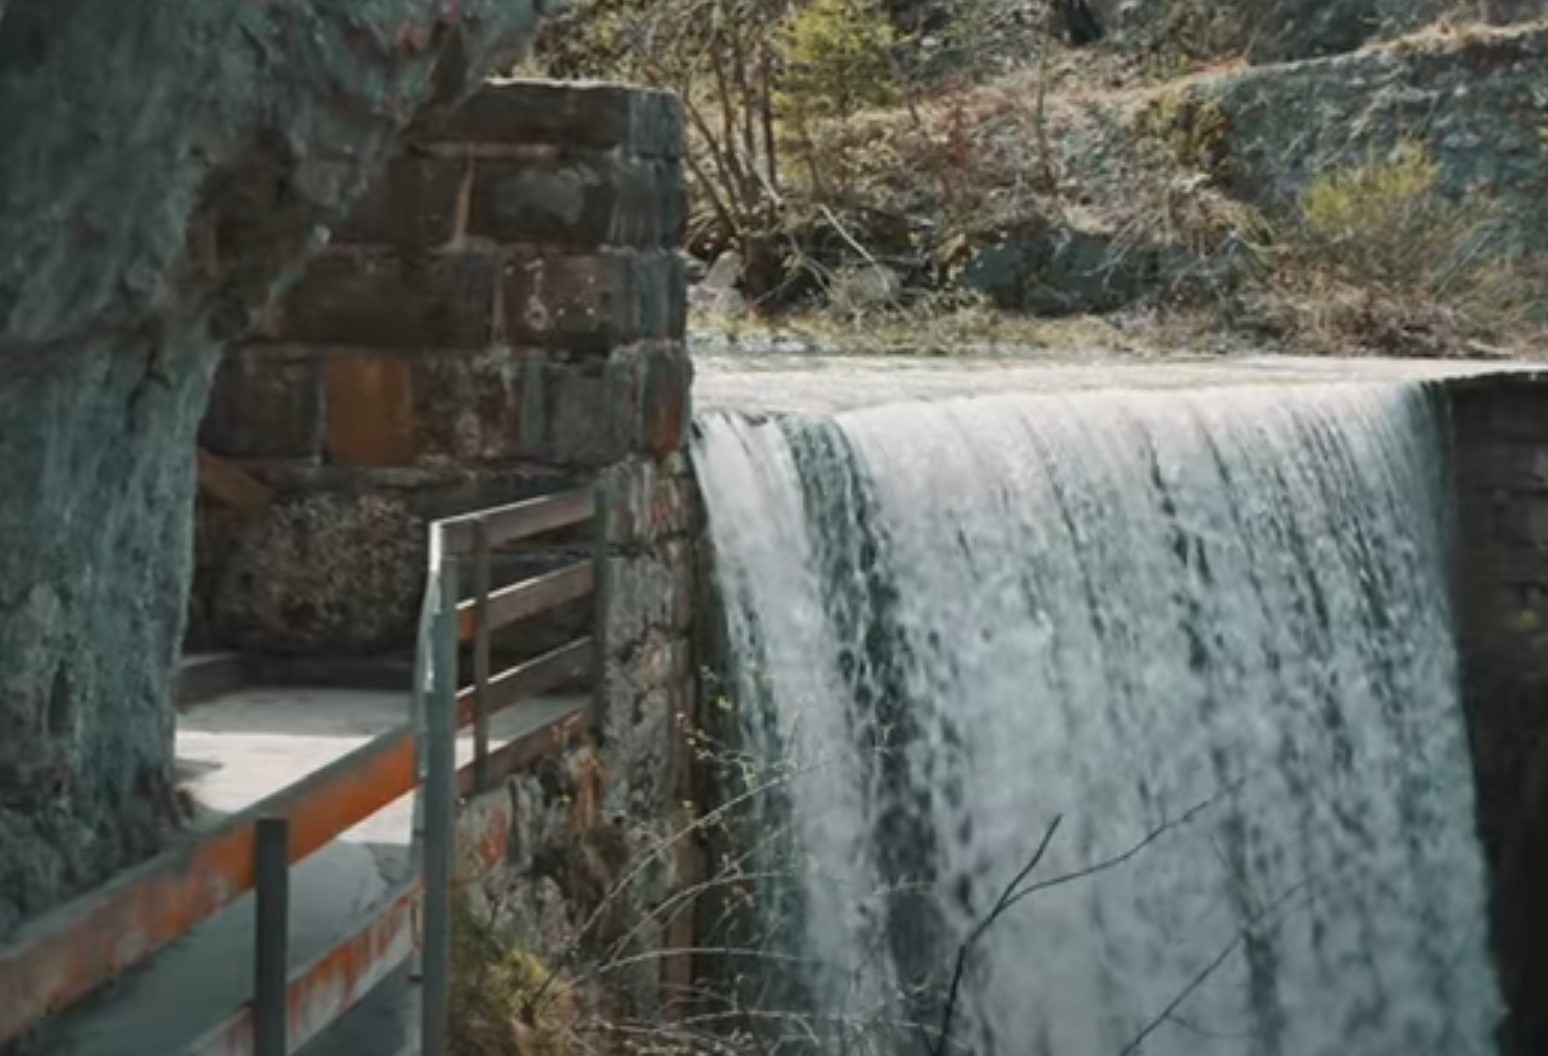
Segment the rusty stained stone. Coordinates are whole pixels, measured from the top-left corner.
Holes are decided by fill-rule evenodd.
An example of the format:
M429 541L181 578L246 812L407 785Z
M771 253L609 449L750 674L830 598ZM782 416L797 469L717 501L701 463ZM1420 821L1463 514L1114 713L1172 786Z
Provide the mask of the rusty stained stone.
M288 295L280 321L280 336L297 342L395 348L485 348L492 342L494 294L499 272L498 261L478 252L403 254L388 251L334 250L314 260L300 284Z
M641 387L642 437L645 449L655 456L665 456L681 449L686 439L686 429L691 417L692 364L685 348L674 343L649 346L644 350L641 367Z
M416 459L419 447L414 401L413 364L407 357L374 355L369 353L336 353L329 358L326 369L327 399L327 452L332 462L355 466L388 466L410 464Z

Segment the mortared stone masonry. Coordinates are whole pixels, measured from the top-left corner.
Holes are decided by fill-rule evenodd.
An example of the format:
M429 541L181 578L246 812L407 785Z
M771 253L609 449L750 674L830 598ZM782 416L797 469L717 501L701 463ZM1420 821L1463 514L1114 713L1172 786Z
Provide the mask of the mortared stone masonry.
M266 511L253 517L208 501L200 509L190 647L289 659L266 669L316 672L352 653L365 669L400 678L409 660L423 592L428 523L437 518L604 480L608 530L605 691L596 744L576 745L469 806L495 820L489 841L506 861L490 898L526 946L547 953L566 947L626 873L636 879L611 918L644 950L687 945L688 909L642 919L691 873L692 855L672 850L653 870L634 867L665 845L690 793L681 734L693 708L695 672L690 651L696 507L685 451L691 370L684 339L687 288L679 251L685 220L681 107L673 95L614 86L515 81L489 84L447 119L410 130L383 176L247 342L228 353L217 375L200 447L258 479L274 495ZM588 601L498 634L497 661L534 653L589 632L596 617ZM590 536L576 532L497 556L494 586L594 552ZM648 957L614 978L641 1011L660 1004L687 967L681 959ZM612 942L606 920L584 939Z
M1541 900L1548 878L1548 382L1542 373L1494 373L1441 385L1449 411L1455 519L1453 541L1455 617L1462 668L1462 691L1473 756L1479 832L1491 873L1491 931L1500 982L1509 1010L1501 1030L1501 1053L1511 1056L1548 1052L1548 1008L1540 998L1548 984L1548 912Z
M437 517L556 490L631 466L678 487L691 375L684 344L685 278L679 253L685 211L681 115L675 96L619 87L513 82L490 84L439 126L412 129L384 176L247 343L228 354L219 372L200 442L208 452L234 461L273 489L277 499L268 516L249 521L213 505L202 515L191 644L267 654L380 653L404 648L420 606L425 526Z

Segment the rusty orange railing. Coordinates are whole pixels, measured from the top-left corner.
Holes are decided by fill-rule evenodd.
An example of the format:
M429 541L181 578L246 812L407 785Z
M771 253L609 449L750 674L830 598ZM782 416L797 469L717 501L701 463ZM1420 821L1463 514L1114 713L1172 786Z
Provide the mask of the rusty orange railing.
M330 765L26 926L0 950L0 1047L137 967L251 891L257 898L255 995L182 1051L200 1056L264 1056L295 1052L417 953L420 957L423 1056L445 1055L450 971L450 899L459 799L481 792L587 728L593 711L584 703L546 709L535 724L497 751L490 750L491 715L592 671L594 693L602 687L602 603L594 633L496 674L490 672L492 631L600 591L606 568L602 510L595 491L583 489L456 517L433 525L426 596L416 647L415 681L408 720ZM290 867L412 791L417 796L411 875L357 931L301 969L289 970L284 927ZM507 587L491 588L491 557L501 546L594 521L598 547L589 559ZM458 644L472 646L475 674L469 687L457 688ZM456 731L473 726L473 760L456 767ZM471 561L474 595L461 599L458 569Z

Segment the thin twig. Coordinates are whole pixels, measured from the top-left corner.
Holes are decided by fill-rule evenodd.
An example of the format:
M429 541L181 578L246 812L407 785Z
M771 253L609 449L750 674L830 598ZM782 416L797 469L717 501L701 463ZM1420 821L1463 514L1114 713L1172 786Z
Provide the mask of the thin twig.
M1284 891L1261 912L1245 923L1236 934L1184 987L1162 1010L1149 1020L1129 1043L1120 1051L1119 1056L1132 1056L1159 1027L1172 1020L1176 1012L1230 957L1240 947L1293 897L1312 883L1312 877L1306 877Z
M1028 862L1003 890L994 907L958 947L955 965L946 1003L942 1011L941 1024L936 1037L930 1044L933 1056L942 1056L950 1039L953 1022L968 959L974 945L1012 904L1012 900L1018 887L1040 864L1062 822L1062 815L1056 815L1048 827L1038 847Z
M1017 892L1012 896L1010 904L1015 904L1035 893L1108 871L1131 860L1170 831L1189 824L1201 813L1216 803L1223 796L1241 786L1239 781L1228 788L1195 805L1177 818L1165 822L1147 834L1144 838L1121 854L1072 872L1033 884Z

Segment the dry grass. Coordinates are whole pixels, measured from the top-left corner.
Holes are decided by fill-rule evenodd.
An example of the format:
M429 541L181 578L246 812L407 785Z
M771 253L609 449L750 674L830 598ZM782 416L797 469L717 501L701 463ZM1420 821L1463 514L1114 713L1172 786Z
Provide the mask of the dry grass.
M1237 334L1302 350L1415 354L1483 354L1529 346L1542 336L1544 259L1512 249L1510 224L1486 196L1458 203L1437 190L1435 168L1414 145L1315 183L1302 202L1268 216L1232 193L1240 160L1228 116L1210 109L1211 79L1241 67L1245 37L1221 4L1176 4L1176 21L1152 27L1153 45L1132 38L1075 53L1033 34L1021 66L983 81L942 82L897 104L809 127L813 174L791 167L776 251L793 277L767 301L777 312L795 303L802 316L786 321L782 334L798 342L819 334L865 350L907 349L936 354L966 345L1041 348L1065 338L1064 323L1009 318L985 308L955 288L963 265L985 247L1030 230L1066 230L1110 245L1112 258L1163 261L1127 317L1187 318L1192 340ZM1460 16L1370 48L1440 50L1521 32L1481 26ZM1099 333L1084 321L1074 339L1107 345L1129 341L1126 322ZM1163 40L1186 43L1182 51L1166 51Z
M1475 355L1535 343L1545 323L1541 292L1548 277L1548 261L1515 245L1511 221L1488 196L1451 199L1437 187L1438 171L1420 143L1401 142L1389 155L1322 176L1307 189L1298 212L1283 227L1273 253L1276 266L1261 318L1291 338L1340 352L1353 347L1389 354L1426 355Z
M576 1029L581 1005L572 986L554 978L549 968L536 956L513 946L494 924L476 910L464 892L455 902L453 928L454 955L451 1014L451 1054L458 1056L573 1056L580 1051Z

